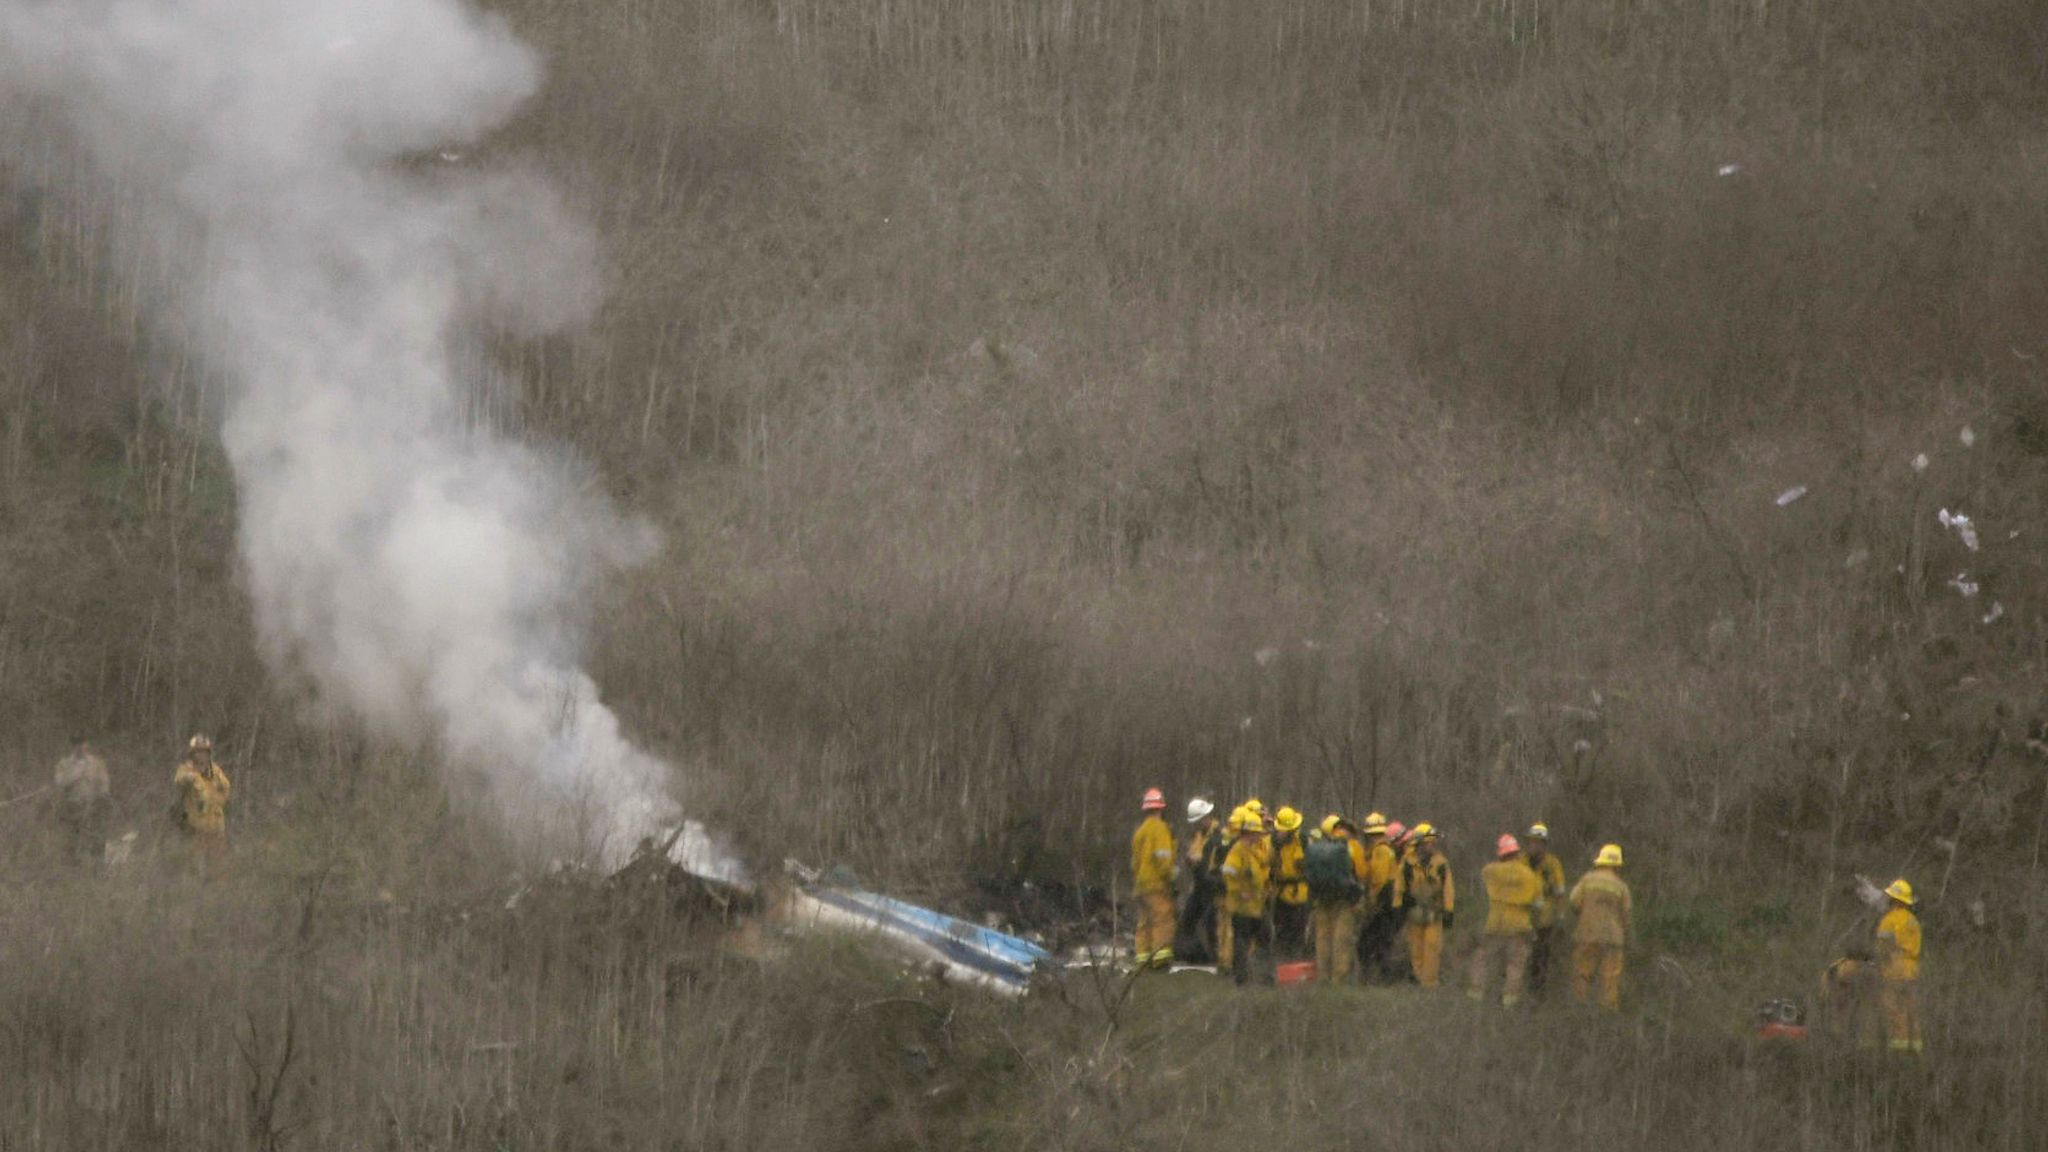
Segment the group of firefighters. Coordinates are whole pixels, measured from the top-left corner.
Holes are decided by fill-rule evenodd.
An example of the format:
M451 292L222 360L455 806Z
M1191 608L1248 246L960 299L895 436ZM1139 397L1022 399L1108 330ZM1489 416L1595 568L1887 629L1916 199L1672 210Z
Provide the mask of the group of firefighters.
M227 853L227 814L233 787L225 769L214 758L214 744L206 735L195 735L188 741L186 754L173 773L172 823L190 848L195 865L210 875L217 872ZM55 790L55 812L68 855L82 863L97 863L109 851L108 832L112 812L111 779L105 759L88 741L80 739L56 766L51 787Z
M1269 978L1276 963L1312 963L1316 979L1326 983L1412 981L1432 990L1441 982L1445 935L1457 914L1456 882L1438 830L1426 821L1409 828L1375 811L1358 823L1332 812L1311 828L1293 806L1270 812L1254 797L1220 819L1213 802L1197 796L1186 804L1186 835L1178 840L1165 819L1166 798L1153 788L1142 799L1142 819L1130 842L1137 915L1134 955L1140 967L1163 967L1178 961L1228 968L1239 985ZM1573 998L1618 1010L1634 909L1620 844L1601 845L1588 870L1568 889L1563 861L1550 850L1548 828L1537 822L1521 837L1502 833L1479 877L1487 904L1482 939L1469 968L1468 996L1486 1000L1498 982L1501 1004L1512 1007L1547 984L1567 908L1572 913L1570 975ZM1889 904L1863 969L1830 968L1830 979L1846 990L1875 983L1888 1045L1896 1051L1921 1051L1917 1000L1921 939L1911 886L1901 878L1884 891Z

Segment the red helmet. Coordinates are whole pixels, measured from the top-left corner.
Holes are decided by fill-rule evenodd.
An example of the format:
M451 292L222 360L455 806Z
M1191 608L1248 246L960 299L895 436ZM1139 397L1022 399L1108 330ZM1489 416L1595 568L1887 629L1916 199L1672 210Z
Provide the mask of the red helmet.
M1496 850L1497 857L1503 858L1517 854L1521 851L1521 847L1516 838L1510 834L1502 834L1497 841Z
M1399 821L1391 821L1386 825L1385 837L1388 843L1399 845L1407 839L1407 827Z
M1166 806L1164 794L1160 789L1154 788L1146 791L1143 798L1142 810L1163 810Z

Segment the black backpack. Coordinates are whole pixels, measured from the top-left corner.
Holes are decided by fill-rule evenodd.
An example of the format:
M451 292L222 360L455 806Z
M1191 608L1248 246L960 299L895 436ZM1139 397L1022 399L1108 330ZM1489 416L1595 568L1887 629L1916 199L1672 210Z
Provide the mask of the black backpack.
M1311 841L1304 850L1303 873L1312 897L1320 901L1330 901L1354 898L1361 890L1357 882L1347 841L1333 838L1318 838Z
M1205 843L1197 877L1199 883L1214 891L1221 891L1223 887L1221 871L1230 846L1222 829L1218 828L1212 831Z

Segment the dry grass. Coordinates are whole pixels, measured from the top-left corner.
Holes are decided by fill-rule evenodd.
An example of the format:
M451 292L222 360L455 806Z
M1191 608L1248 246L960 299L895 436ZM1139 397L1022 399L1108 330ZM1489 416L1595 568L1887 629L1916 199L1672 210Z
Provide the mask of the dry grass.
M77 189L31 125L8 128L7 175L48 192L0 218L0 762L19 791L40 783L68 728L108 733L128 821L156 819L165 747L196 725L224 735L257 868L221 897L53 881L26 845L12 859L7 1132L43 1146L227 1146L254 1140L242 1046L276 1059L289 1005L301 1061L271 1116L305 1147L840 1146L1198 1144L1289 1117L1307 1143L1337 1145L1373 1111L1389 1147L1536 1144L2029 1147L2039 1142L2038 1014L2048 787L2021 740L2041 711L2048 322L2040 117L2048 108L2048 16L2027 0L1748 3L1062 2L500 3L554 63L546 96L488 155L537 158L604 227L614 291L595 331L572 340L495 348L523 389L478 407L513 434L574 447L622 503L665 529L668 552L604 594L591 659L638 732L689 769L692 799L765 855L848 860L906 890L947 898L968 873L1104 882L1143 785L1429 813L1473 843L1540 812L1572 847L1626 839L1646 896L1674 913L1667 953L1740 942L1712 1011L1672 1001L1612 1035L1531 1022L1526 1055L1583 1108L1477 1090L1507 1070L1495 1020L1457 1018L1447 1034L1401 1003L1358 1006L1391 1040L1323 1034L1317 1008L1204 1001L1179 1023L1262 1070L1241 1086L1164 1044L1122 1037L1112 1077L1091 1024L1017 1012L954 1025L975 1085L957 1112L908 1101L845 1022L842 1001L888 996L883 977L734 973L686 948L506 938L419 911L441 889L487 904L495 852L424 758L370 745L263 671L233 574L233 508L203 371L135 313L137 269L107 266L99 231L122 213L118 189ZM1786 1072L1716 1033L1747 997L1804 977L1847 921L1839 877L1907 870L1942 894L1931 919L1955 1059L1868 1109L1874 1071L1824 1062ZM405 914L366 913L291 945L304 880L334 861L354 902L394 888ZM1977 516L1987 548L1970 555L1932 522L1943 505ZM678 950L718 974L655 996ZM1971 936L1956 909L1981 895L1995 924ZM1985 591L1964 601L1943 582L1967 567ZM1728 935L1756 903L1776 930Z

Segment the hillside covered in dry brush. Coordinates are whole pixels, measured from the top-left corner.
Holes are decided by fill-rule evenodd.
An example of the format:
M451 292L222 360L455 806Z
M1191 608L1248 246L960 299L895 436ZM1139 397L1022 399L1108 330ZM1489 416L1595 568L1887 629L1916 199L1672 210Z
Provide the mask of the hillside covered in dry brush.
M1667 970L1652 979L1668 1023L1804 977L1851 922L1850 875L1908 873L1929 897L1930 979L1994 1076L1947 1080L1845 1143L1771 1126L1779 1104L1848 1124L1862 1106L1828 1076L1772 1082L1739 1110L1753 1147L1878 1147L1901 1132L1975 1134L1951 1147L2038 1147L2048 1104L2010 1058L2039 1060L2048 882L2048 11L2029 0L1742 2L1299 0L493 1L549 65L543 95L485 147L416 164L540 168L600 230L607 297L587 331L477 347L515 386L475 397L474 420L572 464L663 544L591 603L590 669L635 735L685 769L682 799L760 858L844 862L908 895L949 902L976 880L1111 887L1142 788L1429 818L1449 829L1462 867L1495 832L1546 818L1574 863L1604 839L1624 840ZM237 570L237 508L208 367L153 322L104 240L123 204L18 119L0 140L0 766L12 795L41 785L72 733L110 748L124 823L153 829L183 736L208 729L238 773L237 850L258 906L265 973L216 987L196 952L186 993L226 1012L198 1049L273 1068L281 1003L352 1060L298 1100L339 1146L371 1147L374 1113L388 1147L595 1147L607 1139L599 1100L648 1102L695 1076L694 1146L785 1147L866 1115L886 1147L968 1135L990 1146L1168 1147L1119 1094L1178 1083L1143 1044L1122 1070L1061 1064L1046 1034L962 1041L912 1008L901 1027L1022 1088L922 1104L923 1073L805 1096L782 1056L852 1043L777 1009L762 1032L678 972L607 951L603 975L565 975L568 936L472 942L499 966L459 1012L488 1018L497 995L615 1022L522 1051L473 1049L450 1081L498 1108L488 1130L374 1072L379 1044L418 1054L408 989L466 980L447 935L299 912L337 900L414 910L492 892L502 849L423 750L380 743L263 657ZM134 926L66 924L28 805L3 856L18 915L85 955ZM1553 1142L1601 1134L1691 1148L1702 1114L1607 1079L1596 1118L1539 1124ZM1272 1045L1270 1067L1348 1059L1413 1095L1495 1062L1383 1067L1383 1054ZM36 994L46 1030L6 1031L19 1060L98 1044L61 1021L90 994L53 983ZM1731 1064L1639 1031L1613 1041L1666 1079L1711 1081ZM214 1133L166 1082L137 1141ZM1409 1117L1388 1146L1513 1146ZM1246 1118L1227 1093L1177 1097L1174 1124ZM943 1109L1043 1109L1042 1122L986 1129ZM1600 1055L1561 1033L1540 1050L1597 1080ZM881 996L857 974L803 994L824 1003ZM779 1100L780 1128L745 1118L747 1090ZM663 1065L682 1035L726 1063ZM351 967L367 938L395 968Z

